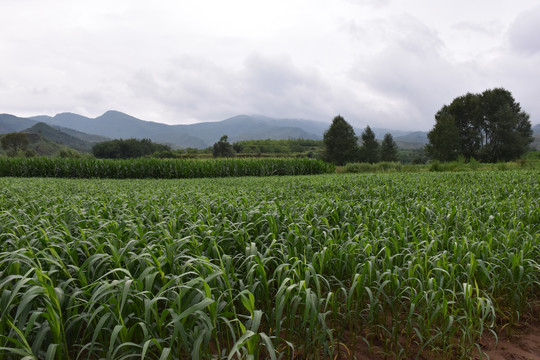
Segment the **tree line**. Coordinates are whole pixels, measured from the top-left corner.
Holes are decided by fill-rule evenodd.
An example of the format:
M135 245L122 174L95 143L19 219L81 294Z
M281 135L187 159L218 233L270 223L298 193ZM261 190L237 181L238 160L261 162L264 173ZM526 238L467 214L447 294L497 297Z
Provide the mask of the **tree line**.
M508 90L501 88L495 88L477 94L470 93L456 98L448 105L444 105L435 115L435 125L427 135L429 141L424 150L430 159L442 161L452 161L460 158L485 162L511 161L520 158L529 150L529 146L533 141L533 133L529 115L521 109L520 105ZM389 162L398 161L398 148L390 133L385 134L384 138L380 144L370 126L366 127L359 138L355 135L353 128L342 116L338 115L324 134L322 142L322 151L319 155L321 140L258 140L242 141L231 144L225 135L211 147L202 151L210 153L215 157L232 157L242 152L251 155L264 153L279 154L303 153L301 156L320 156L323 160L339 165L356 162L375 163L381 161ZM96 158L116 158L121 159L147 156L166 157L179 157L168 145L154 143L149 139L116 139L95 144L92 151ZM29 140L25 132L4 134L0 139L2 147L10 157L26 153ZM198 154L198 149L190 149ZM190 153L189 149L181 151Z
M359 138L356 136L353 128L342 116L338 115L333 120L328 130L324 133L323 140L324 148L322 156L323 160L339 165L343 165L356 162L375 163L382 161L394 162L398 160L397 146L390 133L386 133L381 144L376 140L375 135L370 126L367 126L361 135L362 144L359 144Z
M517 160L526 153L534 139L529 115L521 109L520 105L508 90L501 88L496 88L476 94L469 93L454 99L450 105L444 105L435 115L436 124L428 134L429 143L425 147L426 155L433 160L450 161L462 158L468 161L495 162ZM397 161L397 147L390 134L386 134L380 146L368 125L361 136L361 145L351 125L338 115L324 135L324 146L323 159L338 165L356 162L374 163L380 161Z

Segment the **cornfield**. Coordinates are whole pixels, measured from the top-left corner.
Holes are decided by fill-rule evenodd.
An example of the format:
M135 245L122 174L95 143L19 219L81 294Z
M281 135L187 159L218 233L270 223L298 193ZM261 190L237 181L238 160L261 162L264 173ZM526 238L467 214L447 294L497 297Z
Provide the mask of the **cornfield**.
M334 166L319 160L303 158L295 158L235 159L216 159L210 160L142 158L122 160L113 159L42 157L20 158L0 157L0 176L25 177L89 178L133 179L144 178L162 178L166 179L183 178L258 176L289 175L305 175L331 173L335 171Z
M352 360L358 342L379 346L387 355L403 359L414 358L427 351L445 358L470 358L479 348L478 342L483 333L512 329L540 293L540 192L538 171L297 176L293 177L157 180L47 179L0 178L0 359L240 359L274 359L333 358L341 351Z

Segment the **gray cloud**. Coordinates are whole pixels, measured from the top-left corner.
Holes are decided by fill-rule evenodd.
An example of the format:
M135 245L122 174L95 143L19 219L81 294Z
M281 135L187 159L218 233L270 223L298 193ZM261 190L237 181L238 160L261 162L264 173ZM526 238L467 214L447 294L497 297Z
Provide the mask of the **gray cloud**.
M400 119L401 125L414 123L416 127L426 129L432 126L434 114L443 104L471 86L470 72L447 57L444 43L439 37L437 33L412 16L403 15L398 18L379 25L386 28L380 33L385 33L384 48L377 53L371 56L359 58L351 72L352 76L357 82L365 84L382 98L386 98L387 108L379 110L379 114L372 121L383 122L386 126L390 126Z
M518 52L528 55L532 55L540 53L540 6L539 6L518 16L511 26L509 32L509 38L512 49Z
M465 4L464 0L435 13L437 6L414 0L406 4L388 0L345 0L337 2L299 0L293 4L285 0L264 2L264 6L243 0L230 5L216 0L204 4L193 2L169 2L149 3L141 0L95 1L92 6L58 0L45 3L36 0L0 4L0 112L11 112L21 116L73 111L89 116L97 116L109 109L116 109L144 119L174 123L219 120L242 113L255 113L280 117L297 117L330 122L334 115L341 114L354 125L427 130L434 124L433 115L442 105L469 91L480 91L497 86L507 87L534 119L540 117L540 109L536 99L540 89L533 79L540 78L539 7L523 12L528 6L535 6L534 0L510 6L501 2L485 8L490 3L472 4L466 14L457 9Z

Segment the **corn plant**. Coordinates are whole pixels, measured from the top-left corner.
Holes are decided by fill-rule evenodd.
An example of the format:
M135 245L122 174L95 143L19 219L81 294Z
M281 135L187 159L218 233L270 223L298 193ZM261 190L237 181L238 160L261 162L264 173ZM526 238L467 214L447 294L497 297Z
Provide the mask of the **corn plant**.
M211 179L113 180L100 179L0 178L0 359L26 358L31 359L114 359L143 358L148 359L333 358L340 354L354 358L358 342L396 358L419 358L426 350L443 358L471 358L483 333L513 330L540 291L540 192L538 171L521 170L500 172L362 174ZM120 177L121 171L151 171L144 163L126 162L124 168L113 170L98 162L87 162L76 166ZM226 174L234 173L248 162L227 162ZM271 173L280 174L280 169L265 163ZM69 172L58 164L56 174ZM200 176L203 170L192 169L192 174ZM214 170L216 164L201 162Z

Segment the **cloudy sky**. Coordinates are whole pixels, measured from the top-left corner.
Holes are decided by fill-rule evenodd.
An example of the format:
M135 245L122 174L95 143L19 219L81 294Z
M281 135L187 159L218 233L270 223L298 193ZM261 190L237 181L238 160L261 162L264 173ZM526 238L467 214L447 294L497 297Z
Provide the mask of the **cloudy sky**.
M24 116L70 112L95 117L112 108L142 119L173 124L220 120L240 114L259 114L274 117L300 118L328 122L339 113L353 125L429 131L434 123L434 114L441 106L466 93L501 87L507 88L530 115L532 124L540 123L540 8L537 0L441 0L167 0L103 0L83 1L61 0L3 0L0 4L0 112Z

